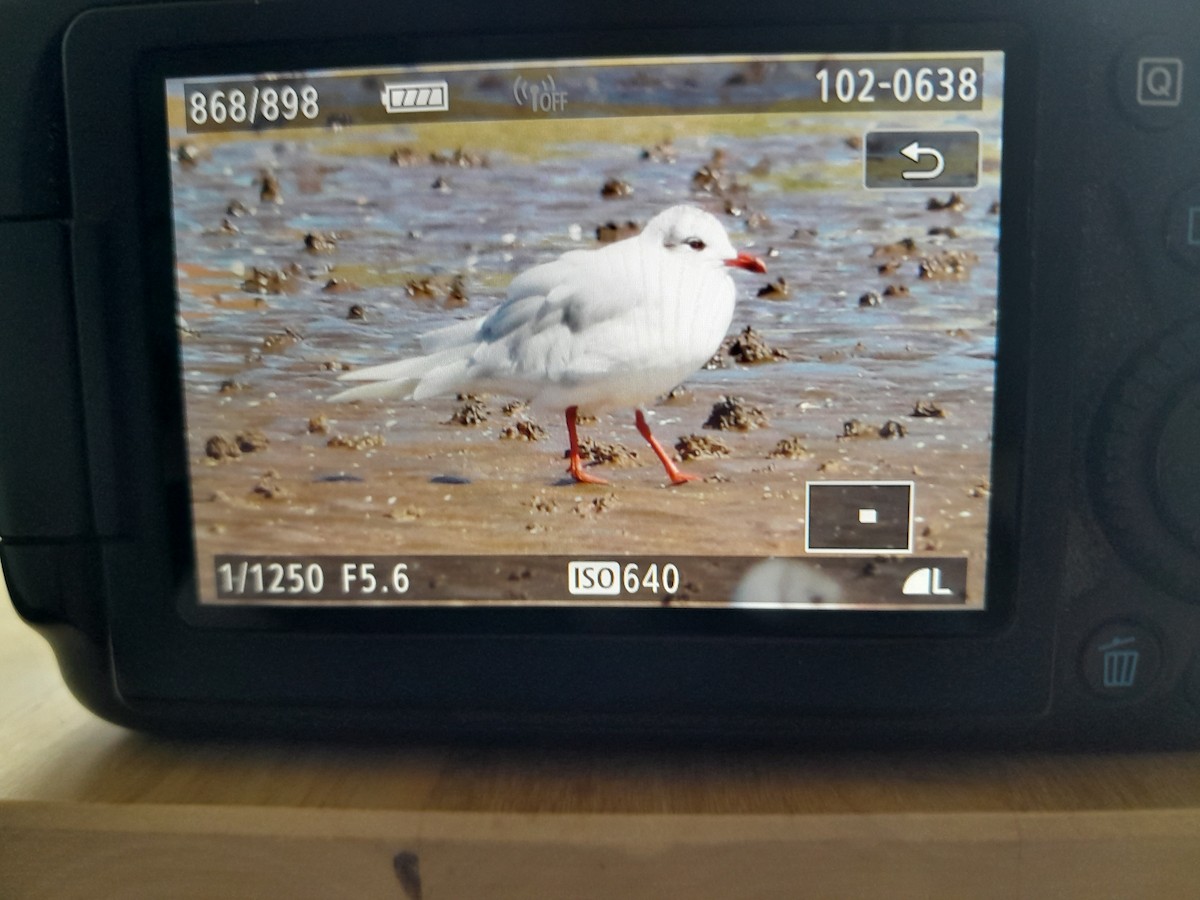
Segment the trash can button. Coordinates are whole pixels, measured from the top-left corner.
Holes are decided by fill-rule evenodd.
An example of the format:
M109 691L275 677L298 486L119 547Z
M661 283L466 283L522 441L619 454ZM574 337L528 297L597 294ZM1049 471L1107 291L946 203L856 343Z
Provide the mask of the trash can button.
M1162 666L1163 656L1161 644L1153 632L1146 627L1130 620L1118 620L1107 623L1092 634L1083 647L1081 661L1083 677L1092 691L1101 696L1114 700L1137 699L1146 695L1153 684Z

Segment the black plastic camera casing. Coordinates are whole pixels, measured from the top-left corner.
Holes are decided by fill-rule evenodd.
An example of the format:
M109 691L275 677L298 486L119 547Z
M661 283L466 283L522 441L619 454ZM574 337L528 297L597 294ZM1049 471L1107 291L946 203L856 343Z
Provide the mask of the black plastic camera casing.
M899 10L871 0L830 3L759 2L736 9L710 2L568 6L531 0L514 5L296 2L4 3L0 52L10 70L0 100L0 538L0 560L17 610L52 642L71 690L100 715L134 727L187 732L621 733L772 737L792 743L925 741L1071 745L1196 746L1200 740L1200 333L1200 8L1174 0L1151 0L1133 14L1118 0L914 2ZM1013 440L998 442L993 471L1012 490L993 504L989 609L966 627L911 612L760 616L750 625L646 610L604 620L565 616L551 622L489 613L436 621L351 610L182 617L178 600L193 588L186 462L180 448L178 345L169 293L163 135L147 131L156 74L299 68L450 60L685 53L958 49L1001 45L1009 53L1001 303L1004 328L996 418ZM1095 675L1097 652L1114 634L1135 635L1143 652L1137 684L1107 688ZM1178 63L1178 103L1145 103L1144 61Z

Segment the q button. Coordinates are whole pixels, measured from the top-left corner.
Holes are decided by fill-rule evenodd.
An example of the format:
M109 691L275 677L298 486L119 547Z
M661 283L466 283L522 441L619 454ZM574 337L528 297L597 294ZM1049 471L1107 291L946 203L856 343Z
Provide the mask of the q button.
M1194 68L1195 59L1192 49L1181 45L1177 40L1165 37L1147 37L1137 41L1122 54L1116 68L1116 91L1122 108L1129 117L1141 127L1154 130L1169 128L1185 118L1187 107L1196 107L1196 98L1200 93L1200 83L1194 83L1200 75Z
M1184 63L1181 57L1140 57L1138 63L1137 90L1137 102L1140 107L1178 107L1182 102L1182 92Z

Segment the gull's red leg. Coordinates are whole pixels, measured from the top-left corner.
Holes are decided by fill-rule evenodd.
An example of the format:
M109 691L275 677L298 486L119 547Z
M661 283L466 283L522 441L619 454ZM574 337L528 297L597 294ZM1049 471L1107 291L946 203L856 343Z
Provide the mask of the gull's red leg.
M679 485L691 481L701 480L700 476L685 473L679 470L660 443L654 438L646 421L643 413L640 409L636 411L636 424L639 432L652 448L664 467L673 484Z
M576 426L577 406L571 406L566 409L566 421L570 445L568 471L577 482L603 485L609 483L605 480L589 474L584 471L579 454L579 445Z

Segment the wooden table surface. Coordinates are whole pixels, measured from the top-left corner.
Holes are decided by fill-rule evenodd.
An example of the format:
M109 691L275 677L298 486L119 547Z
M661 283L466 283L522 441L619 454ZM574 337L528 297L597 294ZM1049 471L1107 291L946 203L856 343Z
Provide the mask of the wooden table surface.
M47 644L18 620L0 588L0 898L193 897L601 898L808 897L1199 897L1200 893L1200 753L1042 754L904 752L814 753L772 751L604 749L164 740L131 733L93 717L66 692Z

